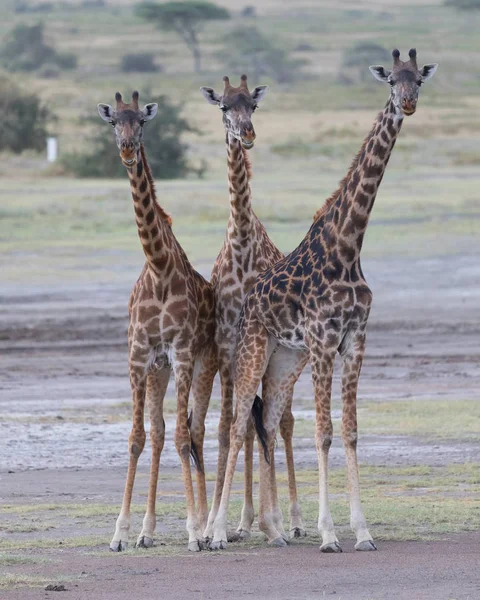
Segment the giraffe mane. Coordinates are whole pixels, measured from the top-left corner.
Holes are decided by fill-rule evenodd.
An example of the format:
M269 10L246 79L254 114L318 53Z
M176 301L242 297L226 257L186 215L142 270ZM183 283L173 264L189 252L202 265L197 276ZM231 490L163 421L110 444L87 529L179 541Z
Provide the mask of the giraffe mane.
M344 186L349 180L352 174L357 167L361 156L369 140L377 122L376 120L371 130L365 139L360 149L354 158L352 162L349 170L345 177L341 180L338 188L325 202L319 210L314 214L313 221L316 221L327 213L330 208L338 198Z
M141 144L140 149L142 160L144 167L145 174L149 183L153 202L157 213L161 219L165 221L172 227L172 218L160 205L157 200L155 184L151 170L146 158L145 152L143 144Z
M247 176L248 180L252 180L252 167L250 158L246 149L241 146L243 154L245 165L246 170L247 172Z

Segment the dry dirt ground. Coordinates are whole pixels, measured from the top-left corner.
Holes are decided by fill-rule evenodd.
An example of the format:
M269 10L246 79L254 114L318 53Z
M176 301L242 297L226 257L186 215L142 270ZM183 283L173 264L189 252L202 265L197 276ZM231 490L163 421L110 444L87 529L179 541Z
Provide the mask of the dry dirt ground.
M320 555L315 529L309 530L309 537L284 549L267 548L258 535L248 544L231 544L225 553L187 554L182 513L175 503L183 498L179 465L173 445L173 405L170 401L159 489L157 547L149 551L129 551L121 556L108 553L108 544L122 492L126 468L130 397L127 375L126 331L129 285L121 283L106 285L93 283L89 286L7 287L0 299L0 379L0 500L5 510L0 514L0 599L53 598L58 592L43 590L48 583L62 583L67 598L121 600L135 596L158 598L244 598L429 599L480 599L480 532L450 533L447 526L436 540L378 542L378 553L355 553L349 528L339 529L345 552L341 555ZM480 376L480 266L475 256L465 255L413 260L369 260L363 267L375 297L359 394L359 408L366 402L398 402L406 399L462 401L478 399ZM377 431L360 432L359 454L363 467L447 466L480 462L480 423L476 436L450 435L447 441L426 435L385 435ZM207 428L206 465L209 474L215 470L219 388L216 384ZM298 422L311 422L313 417L309 371L305 371L297 387L295 413ZM316 456L313 438L300 432L296 437L296 465L299 470L315 469ZM147 482L148 444L139 471L132 536L138 533ZM345 465L338 435L331 452L332 471ZM334 421L340 417L338 369L335 382ZM278 449L279 473L284 470L283 453ZM397 539L402 541L400 521Z

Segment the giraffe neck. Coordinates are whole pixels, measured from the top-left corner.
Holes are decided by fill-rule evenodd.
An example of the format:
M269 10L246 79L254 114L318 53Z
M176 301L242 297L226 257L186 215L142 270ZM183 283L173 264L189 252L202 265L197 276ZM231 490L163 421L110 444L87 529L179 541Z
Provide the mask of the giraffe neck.
M378 115L371 130L365 139L361 149L355 158L347 175L342 181L339 188L327 201L315 216L316 220L325 215L325 223L332 223L331 231L338 250L343 259L348 263L352 263L359 257L370 214L381 182L392 151L403 122L403 115L396 112L393 103L390 98L385 107Z
M131 168L127 169L134 206L135 216L140 240L148 263L155 273L161 271L161 265L165 263L170 252L169 241L173 238L171 230L171 218L160 206L157 201L154 181L145 154L143 145L141 145L137 160L137 164Z
M253 214L251 206L251 190L249 182L251 175L251 167L249 159L239 140L227 132L226 140L228 175L230 202L231 212L230 210L229 232L239 238L243 238L250 235Z

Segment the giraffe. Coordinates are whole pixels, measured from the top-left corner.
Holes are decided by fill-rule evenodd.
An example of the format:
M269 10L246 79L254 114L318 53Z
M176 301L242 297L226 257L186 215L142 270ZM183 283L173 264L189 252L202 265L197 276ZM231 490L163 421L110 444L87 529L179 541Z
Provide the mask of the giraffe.
M215 291L216 305L216 332L215 337L222 392L221 413L218 437L219 447L217 475L212 506L204 535L207 540L212 540L214 518L217 512L224 480L229 444L229 433L233 415L233 375L237 330L243 299L252 286L256 276L280 260L283 256L270 239L265 229L253 211L251 203L251 165L247 152L254 144L256 136L251 116L267 92L267 86L260 86L249 92L246 75L242 75L239 88L231 85L228 77L223 77L224 89L221 95L208 87L202 87L201 91L207 101L221 109L225 129L230 203L230 212L225 241L212 270L211 283ZM305 534L296 492L292 442L294 418L291 412L292 384L289 401L282 416L280 427L285 446L289 478L290 502L290 535L295 538ZM254 518L252 494L252 484L254 429L251 421L245 441L245 495L241 518L237 531L240 538L248 538ZM265 376L263 383L264 393L275 394L274 381L269 382ZM277 503L275 509L275 515L283 534L282 515Z
M213 549L226 548L227 508L237 456L245 436L249 416L259 382L267 368L275 372L279 389L284 389L310 358L316 410L316 443L319 471L319 511L318 526L322 539L321 551L326 552L341 552L330 511L328 496L328 453L332 441L331 392L334 359L338 350L342 360L342 435L345 449L350 498L350 524L356 536L356 549L361 551L376 550L375 545L367 527L360 500L357 454L357 421L356 400L358 381L365 349L366 329L372 298L360 265L360 253L371 210L404 117L415 113L420 86L435 74L438 65L430 64L418 69L415 49L410 49L408 62L401 61L399 50L393 50L393 67L390 71L381 66L369 67L374 76L391 87L390 97L377 118L340 186L316 214L312 226L301 243L292 253L258 276L243 304L237 348L235 383L236 409L231 431L227 469L220 505L214 525ZM285 393L265 400L263 413L264 437L264 455L260 455L260 495L265 517L262 528L270 541L281 536L271 516L272 496L267 486L275 433L286 401Z
M142 529L137 541L137 547L152 547L156 523L155 506L160 456L164 445L163 401L171 371L175 377L177 408L175 445L181 461L186 496L187 514L188 550L195 551L203 549L202 534L208 514L203 458L204 423L216 367L216 357L212 341L214 336L214 296L212 287L192 266L172 231L170 218L157 201L153 178L147 161L143 144L143 127L145 122L154 118L159 107L153 103L139 109L139 94L135 91L129 104L123 102L121 94L116 92L116 109L107 104L98 104L100 117L112 125L122 161L128 173L139 236L146 259L143 269L133 289L129 302L130 321L128 331L129 371L133 400L133 424L129 440L130 459L122 506L110 546L112 551L122 551L127 548L130 523L130 508L137 463L145 444L144 413L145 399L150 413L152 455L147 506ZM189 457L191 452L195 459L198 496L198 513L196 509ZM188 417L189 391L193 391L193 409Z

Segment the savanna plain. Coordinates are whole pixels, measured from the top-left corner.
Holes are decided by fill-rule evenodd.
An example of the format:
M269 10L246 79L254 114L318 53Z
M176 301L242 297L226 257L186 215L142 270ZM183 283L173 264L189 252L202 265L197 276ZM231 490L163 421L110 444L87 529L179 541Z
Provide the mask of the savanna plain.
M342 76L342 52L357 40L372 40L390 49L417 47L420 64L439 62L438 74L421 90L417 113L406 120L377 197L364 244L362 266L374 297L358 400L360 473L365 515L379 552L355 553L349 521L345 465L340 433L341 407L339 369L335 372L333 406L335 437L330 457L332 513L344 551L342 555L320 555L317 527L318 493L312 388L308 367L296 386L294 447L299 494L308 536L283 549L268 548L260 533L221 552L188 553L184 521L186 513L180 465L173 443L175 405L172 381L166 399L166 439L158 487L156 546L150 549L133 549L146 503L150 447L147 440L135 486L130 549L118 555L107 550L122 496L128 458L131 405L127 363L127 301L143 263L127 179L74 179L33 153L0 156L0 358L0 599L56 598L46 585L65 586L68 598L202 598L471 599L480 598L480 196L480 42L478 13L461 13L433 1L256 2L255 26L305 61L301 77L282 85L267 77L250 85L269 84L270 90L254 119L258 139L252 151L254 208L276 244L287 253L296 247L310 226L314 213L338 185L389 93L371 77L346 84ZM232 21L208 24L201 35L205 68L193 75L190 55L178 38L132 16L132 2L122 1L99 7L78 6L75 12L60 5L51 12L45 29L59 48L77 53L79 66L54 81L25 75L21 83L36 90L58 117L55 127L61 151L86 147L92 129L101 127L114 145L112 133L101 121L91 123L98 102L112 103L117 89L127 97L135 88L167 95L201 133L186 134L191 163L207 162L204 177L157 181L158 200L173 217L173 229L195 267L207 277L222 243L229 211L223 127L220 112L204 102L199 86L222 87L222 44L231 29L242 25L238 3L226 0L219 3L232 11ZM215 479L220 390L216 381L207 419L206 464L210 496ZM151 75L120 73L117 60L125 50L154 52L164 66L163 72ZM288 518L288 490L281 437L276 452L281 503ZM239 460L229 524L236 527L242 502L242 464ZM6 9L0 27L1 36L21 17ZM145 128L146 152L155 145Z

